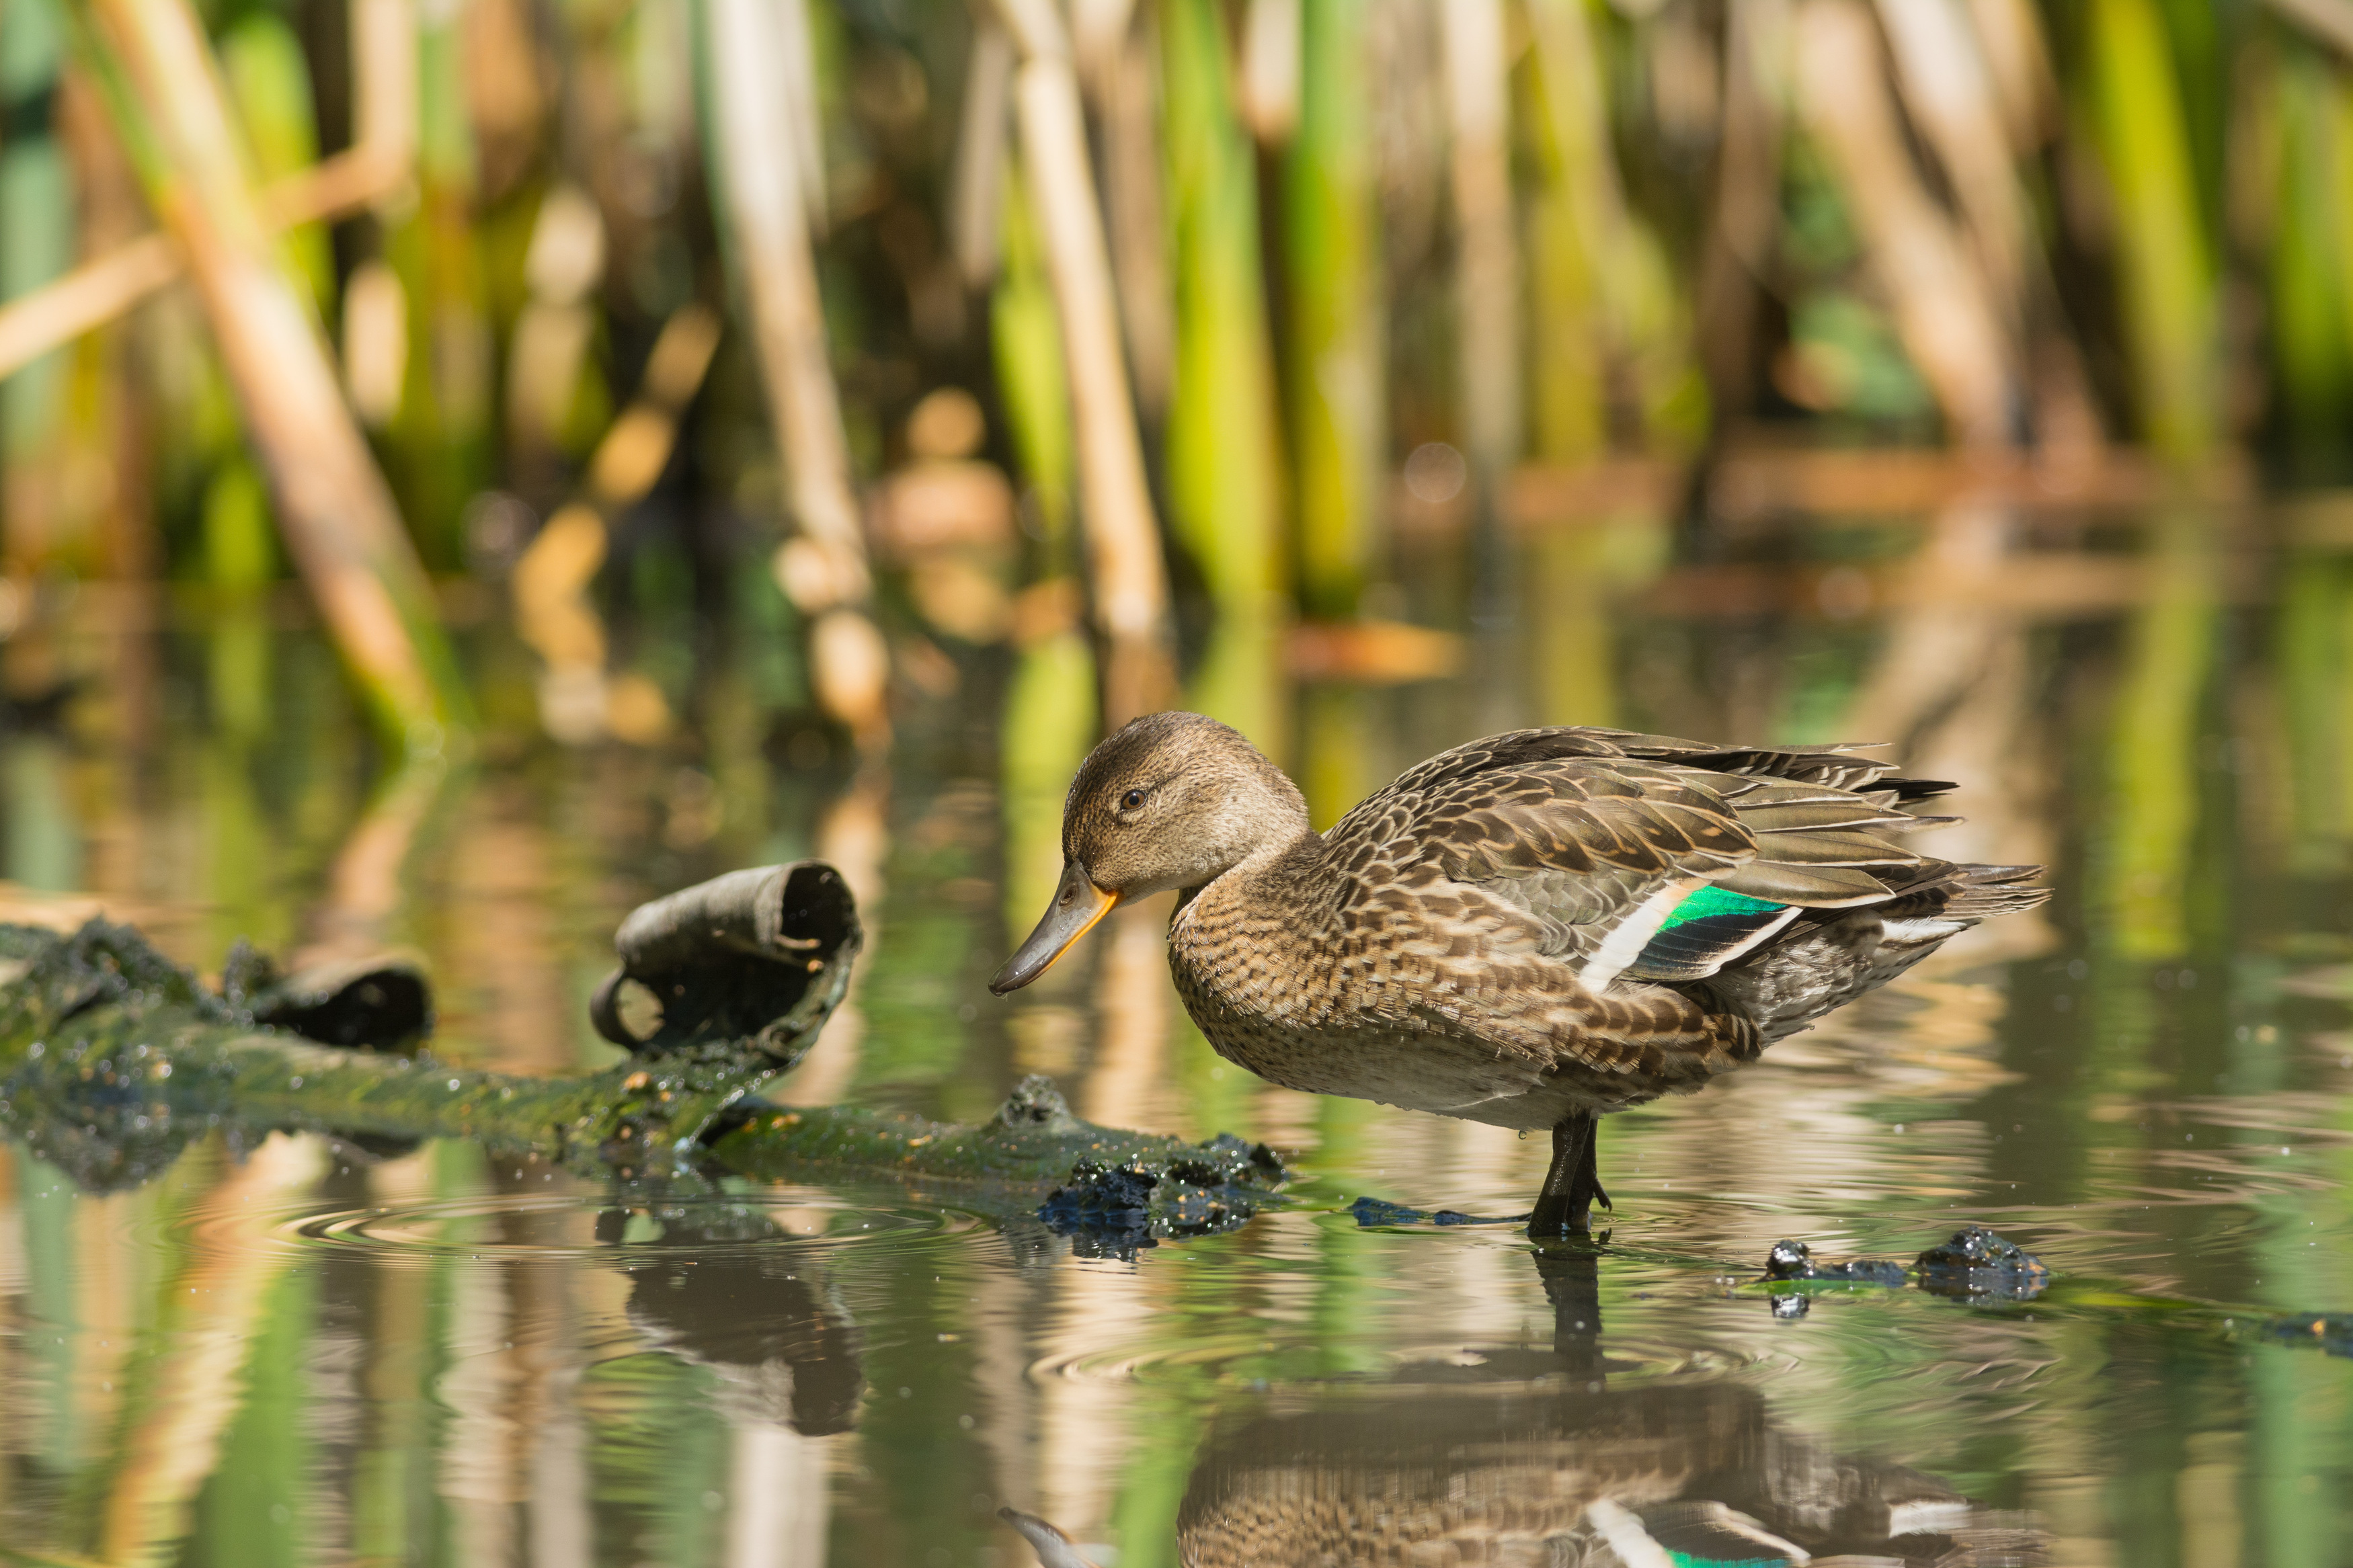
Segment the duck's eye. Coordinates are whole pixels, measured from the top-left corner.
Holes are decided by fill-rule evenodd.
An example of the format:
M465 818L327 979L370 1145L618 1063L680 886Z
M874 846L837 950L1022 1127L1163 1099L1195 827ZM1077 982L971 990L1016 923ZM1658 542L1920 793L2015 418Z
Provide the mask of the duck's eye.
M1126 810L1136 810L1144 805L1146 798L1146 792L1140 788L1132 788L1121 797L1121 807Z

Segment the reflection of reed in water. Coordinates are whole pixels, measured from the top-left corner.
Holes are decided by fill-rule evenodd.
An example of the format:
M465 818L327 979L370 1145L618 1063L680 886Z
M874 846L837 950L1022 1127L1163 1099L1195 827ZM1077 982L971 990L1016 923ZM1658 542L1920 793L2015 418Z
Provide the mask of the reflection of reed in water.
M815 854L839 870L860 909L881 910L886 892L884 871L890 849L890 773L881 763L869 761L860 767L848 790L827 809L815 834ZM853 969L849 991L814 1047L773 1096L781 1103L815 1106L832 1104L847 1092L860 1065L866 1020L858 1002L865 967Z
M1164 952L1164 934L1168 917L1166 899L1153 899L1114 914L1113 939L1105 947L1097 978L1096 1012L1101 1022L1094 1058L1077 1096L1081 1116L1103 1126L1155 1128L1168 1124L1167 1115L1153 1116L1151 1104L1161 1083L1173 999Z
M462 1561L512 1562L519 1544L517 1513L528 1496L525 1484L538 1434L538 1426L521 1417L542 1402L543 1383L563 1342L549 1343L540 1337L550 1325L530 1321L515 1294L523 1272L511 1266L477 1265L450 1271L445 1348L450 1363L433 1385L433 1394L452 1413L438 1453L438 1493L449 1513L449 1528ZM491 1239L509 1244L522 1237L512 1216L501 1215L487 1226Z
M2116 695L2109 765L2110 818L2094 853L2097 896L2108 918L2108 936L2120 957L2144 961L2178 957L2188 946L2186 906L2191 846L2200 813L2200 721L2219 628L2214 545L2200 517L2179 512L2161 518L2151 537L2151 589L2127 625L2126 662Z
M448 778L448 770L436 761L405 764L377 784L360 817L346 834L329 868L326 888L305 919L311 939L290 957L296 967L380 951L408 904L406 879L422 828Z
M1837 729L1887 744L1918 776L1973 780L1966 821L1926 831L1909 841L1921 851L1947 858L2000 864L2047 864L2054 855L2045 803L2052 793L2047 752L2031 728L2033 678L2024 617L1970 586L1997 583L2010 553L2015 520L2000 506L1964 500L1936 517L1921 549L1906 565L1884 639ZM1940 968L1963 956L1978 961L2040 951L2052 940L2044 915L2030 910L2022 920L1993 923L1964 934L1937 957Z
M108 1480L90 1541L99 1561L135 1562L188 1532L194 1503L219 1460L259 1371L248 1356L263 1337L278 1285L291 1258L266 1243L275 1207L297 1197L317 1181L322 1147L313 1139L273 1134L180 1216L201 1239L154 1286L158 1319L182 1337L182 1347L153 1377L108 1379L125 1390L118 1408L119 1434L100 1467ZM97 1289L75 1320L85 1328L113 1327L106 1337L127 1346L133 1296L99 1270L79 1270ZM86 1214L98 1226L112 1217L94 1205Z
M1061 1375L1042 1382L1039 1388L1037 1494L1042 1513L1091 1540L1097 1538L1124 1485L1133 1481L1138 1458L1150 1458L1149 1440L1134 1436L1139 1393L1133 1381ZM1099 1266L1059 1270L1060 1291L1040 1343L1070 1347L1104 1337L1109 1329L1152 1321L1168 1287L1136 1271Z
M558 1071L579 1064L583 1044L574 1021L577 1016L566 986L555 909L559 884L554 837L532 814L528 798L511 786L487 788L459 805L448 859L448 926L464 936L441 947L447 957L440 995L441 1030L455 1038L482 1040L496 1049L495 1062L513 1071Z

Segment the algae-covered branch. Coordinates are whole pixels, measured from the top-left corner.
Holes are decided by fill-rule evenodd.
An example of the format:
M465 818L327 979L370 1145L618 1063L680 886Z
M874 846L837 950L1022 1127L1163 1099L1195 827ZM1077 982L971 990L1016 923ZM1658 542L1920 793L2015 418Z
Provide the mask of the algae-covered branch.
M1079 1121L1042 1079L1025 1081L991 1122L969 1126L844 1108L777 1108L756 1097L805 1056L842 996L862 936L853 900L832 867L805 862L732 873L640 907L616 933L618 966L598 989L590 1011L598 1031L630 1055L604 1071L541 1079L455 1067L429 1048L430 997L422 975L395 962L286 975L240 948L216 992L161 954L134 929L95 920L71 934L0 925L0 1123L89 1188L136 1183L160 1171L189 1139L216 1127L320 1131L373 1148L435 1138L467 1138L502 1154L543 1156L590 1177L624 1177L710 1168L761 1178L834 1173L890 1177L939 1200L999 1215L1046 1210L1050 1222L1124 1240L1221 1227L1261 1205L1282 1174L1271 1153L1227 1136L1199 1145Z

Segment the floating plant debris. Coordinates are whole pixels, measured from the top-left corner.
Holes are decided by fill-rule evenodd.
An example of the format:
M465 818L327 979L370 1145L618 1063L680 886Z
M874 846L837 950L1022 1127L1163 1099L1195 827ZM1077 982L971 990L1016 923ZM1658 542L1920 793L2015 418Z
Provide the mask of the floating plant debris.
M1127 1257L1164 1237L1202 1236L1231 1229L1265 1205L1271 1182L1281 1180L1282 1166L1271 1149L1225 1134L1172 1158L1133 1157L1117 1163L1082 1157L1072 1166L1069 1179L1051 1192L1038 1210L1039 1220L1095 1255ZM1017 1088L998 1120L1030 1120L1055 1130L1057 1121L1080 1128L1049 1081L1033 1076ZM1052 1097L1046 1116L1035 1114L1042 1097Z
M1788 1238L1774 1243L1764 1268L1767 1279L1778 1282L1841 1283L1900 1289L1915 1276L1920 1288L1932 1293L1977 1299L2026 1300L2038 1296L2050 1280L2049 1269L2039 1258L1986 1227L1969 1225L1957 1232L1947 1242L1922 1251L1909 1267L1894 1260L1864 1258L1832 1264L1817 1263L1806 1243ZM1800 1308L1780 1315L1803 1315Z
M1785 1239L1776 1243L1768 1253L1766 1273L1772 1279L1851 1283L1899 1288L1907 1282L1905 1266L1891 1260L1859 1259L1839 1264L1820 1264L1814 1261L1805 1242Z
M2353 1358L2353 1313L2296 1314L2278 1319L2265 1325L2264 1337L2291 1343L2316 1345L2330 1355Z
M1922 1289L1940 1294L2007 1300L2031 1300L2049 1283L2049 1270L2042 1260L1988 1228L1972 1224L1955 1233L1947 1243L1923 1251L1915 1260Z
M1423 1211L1367 1195L1358 1197L1348 1210L1362 1228L1412 1225L1426 1222L1441 1226L1525 1225L1530 1215L1477 1215L1451 1209Z

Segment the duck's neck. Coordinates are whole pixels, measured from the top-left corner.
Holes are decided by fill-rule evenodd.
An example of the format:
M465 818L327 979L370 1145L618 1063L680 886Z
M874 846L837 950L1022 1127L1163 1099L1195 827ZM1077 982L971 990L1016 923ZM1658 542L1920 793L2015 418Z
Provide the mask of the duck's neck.
M1248 853L1221 871L1198 884L1179 889L1177 906L1180 911L1198 896L1213 888L1240 886L1273 871L1321 856L1323 837L1303 821L1291 832L1270 834Z

